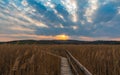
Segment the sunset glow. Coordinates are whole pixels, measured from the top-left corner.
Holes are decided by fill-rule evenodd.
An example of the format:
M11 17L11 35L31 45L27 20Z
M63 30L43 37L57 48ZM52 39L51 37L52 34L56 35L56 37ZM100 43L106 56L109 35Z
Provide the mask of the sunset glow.
M55 36L55 39L58 40L68 40L69 38L69 36L64 34L59 35Z
M21 40L30 40L28 39L37 40L66 40L70 39L75 40L83 40L87 41L100 40L115 40L119 41L120 35L119 36L120 30L120 0L0 0L0 41L4 41Z

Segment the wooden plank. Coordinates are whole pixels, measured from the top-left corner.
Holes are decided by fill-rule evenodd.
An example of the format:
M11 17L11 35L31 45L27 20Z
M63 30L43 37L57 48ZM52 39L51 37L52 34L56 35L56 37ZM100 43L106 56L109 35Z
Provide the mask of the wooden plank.
M68 62L67 58L62 57L61 60L61 75L73 75L72 71Z

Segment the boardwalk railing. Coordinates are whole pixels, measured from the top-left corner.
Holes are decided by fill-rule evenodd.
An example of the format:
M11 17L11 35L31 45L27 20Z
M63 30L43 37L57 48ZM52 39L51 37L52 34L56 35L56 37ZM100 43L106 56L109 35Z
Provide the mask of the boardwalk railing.
M74 58L70 52L66 50L65 53L66 51L66 55L70 65L71 65L71 67L75 75L80 75L82 71L82 73L84 75L92 75L92 73L87 70L76 58L75 60L75 56Z

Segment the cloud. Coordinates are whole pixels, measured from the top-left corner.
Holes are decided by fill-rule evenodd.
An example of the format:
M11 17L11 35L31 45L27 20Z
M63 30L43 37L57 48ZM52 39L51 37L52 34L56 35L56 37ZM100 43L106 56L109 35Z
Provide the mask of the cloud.
M95 39L91 37L81 36L79 38L80 40L89 41L94 41Z
M106 37L89 37L85 36L81 36L80 35L79 40L90 41L102 40L111 41L120 41L120 37L116 38Z
M20 40L28 40L26 39L33 40L46 40L51 39L51 40L55 39L55 36L48 36L42 35L28 34L10 34L12 35L4 34L0 34L0 41L7 41Z
M43 27L48 28L48 26L43 23L33 19L23 14L17 14L17 15L22 17L28 21L32 24L33 24L39 27Z
M74 39L78 39L76 37L83 36L89 36L88 38L86 37L81 37L81 39L87 39L91 40L95 37L112 37L108 39L120 37L118 34L119 34L120 30L119 31L120 26L120 22L119 21L120 17L119 10L120 12L119 6L120 8L120 1L116 0L0 0L0 34L11 34L9 35L16 34L24 34L40 36L44 35L45 36L55 36L61 34L65 34L70 36L71 37L76 36ZM16 36L15 37L17 38L14 39L20 38ZM29 36L25 38L28 38L32 36ZM51 40L51 37L47 38L49 39L50 38ZM43 40L45 38L44 36ZM22 35L21 38L22 40ZM24 35L23 38L25 37Z
M34 40L49 40L47 39L52 40L66 40L70 38L68 35L62 34L54 36L38 35L32 34L10 34L12 35L4 34L0 34L0 41L7 41L20 40L27 40L25 39ZM7 37L7 38L6 39L6 37Z
M68 11L72 18L73 23L74 22L77 22L78 21L77 14L78 7L77 2L77 0L61 0L61 2L65 7L67 11Z
M24 0L20 3L24 6L28 6L28 4L26 0Z
M96 13L96 18L94 20L95 23L105 22L110 21L114 16L115 18L115 16L117 13L117 8L116 3L111 2L107 4L105 4L100 7L99 8Z
M99 5L98 0L88 0L88 7L86 9L84 16L86 16L87 21L91 23L93 22L93 16L98 8L99 8Z
M19 26L13 26L15 27L10 27L11 30L19 31L23 31L34 32L34 30L32 29Z
M120 38L113 38L110 40L119 41L120 41Z
M15 40L17 40L17 38L15 39L16 38L4 37L0 37L0 42L5 42Z

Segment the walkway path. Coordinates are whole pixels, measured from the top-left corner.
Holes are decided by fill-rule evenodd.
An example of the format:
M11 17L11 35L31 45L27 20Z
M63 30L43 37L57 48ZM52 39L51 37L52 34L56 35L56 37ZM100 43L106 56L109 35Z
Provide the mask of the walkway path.
M63 57L61 59L61 75L73 75L72 71L68 62L67 58Z

